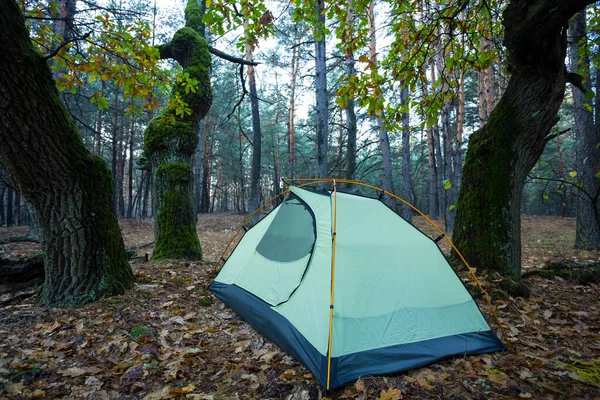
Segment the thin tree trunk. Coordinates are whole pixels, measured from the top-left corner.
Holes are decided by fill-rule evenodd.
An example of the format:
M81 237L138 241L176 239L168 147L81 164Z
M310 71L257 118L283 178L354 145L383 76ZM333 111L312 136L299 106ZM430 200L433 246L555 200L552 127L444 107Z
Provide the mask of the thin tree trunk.
M14 225L14 219L13 215L14 207L13 201L14 197L14 191L13 187L9 185L7 189L7 201L6 222L6 226L10 227Z
M110 173L104 161L87 150L65 108L60 101L47 64L31 45L18 4L11 0L0 0L0 50L6 57L0 57L0 144L0 161L22 193L40 224L45 270L45 281L38 299L44 305L61 307L81 305L104 297L122 293L132 286L134 278L127 261L117 221L111 209L112 182Z
M426 129L428 156L429 178L429 218L433 220L437 219L438 215L438 209L437 205L438 199L438 173L435 154L435 146L433 130L432 126L428 125L427 124ZM428 85L424 74L423 72L422 86L422 90L425 98L428 98Z
M325 5L324 0L316 0L316 9L318 17L315 35L315 67L316 73L315 82L316 104L316 166L315 177L328 177L328 112L327 89L326 60L326 35L324 31L325 23Z
M456 145L454 153L454 158L455 184L457 188L457 194L460 187L462 178L462 143L464 127L465 113L465 71L461 69L459 80L459 99L457 109L457 122Z
M261 158L262 148L262 142L259 107L256 86L256 80L254 66L248 64L247 71L250 96L252 119L253 134L252 143L252 150L251 179L249 212L252 213L259 207L260 195ZM246 44L245 53L245 60L252 61L252 57L253 48L250 44ZM244 21L246 31L248 28L248 19ZM221 166L218 173L221 174Z
M118 212L119 208L119 166L118 159L120 138L119 137L119 107L119 90L118 86L115 86L113 96L113 115L112 138L111 163L111 169L113 177L114 186L113 191L113 208L118 218L119 216Z
M353 98L348 98L345 110L348 136L347 139L346 164L345 178L351 180L355 179L356 171L356 150L357 128L357 119L355 109L355 102ZM346 55L347 79L353 79L356 75L354 54L351 52ZM354 17L354 13L353 0L348 0L348 7L347 22L351 27Z
M402 197L408 202L412 204L414 203L413 194L413 188L411 174L411 157L410 138L411 134L410 127L410 116L408 111L403 111L402 114ZM413 210L407 204L402 204L402 210L401 214L404 219L410 223L412 223ZM409 97L409 93L407 88L402 88L401 93L401 104L406 107L409 107L408 101Z
M101 156L102 154L102 134L103 114L103 110L97 110L97 117L94 138L94 154ZM104 89L104 80L102 83L102 92Z
M133 204L134 166L134 156L135 130L135 119L133 115L131 118L131 123L129 139L129 147L128 170L128 198L127 217L132 219L133 215Z
M383 172L382 183L383 189L393 194L393 177L391 151L388 133L384 123L384 118L383 111L376 116L378 136L382 154L382 162ZM371 62L377 66L377 47L376 38L375 13L375 6L374 1L371 1L366 12L369 25L369 49ZM384 202L395 211L396 209L396 202L394 198L390 196L384 196Z
M212 143L210 135L210 113L205 116L205 131L204 142L205 140L204 148L205 150L203 158L203 164L202 171L203 175L202 184L202 189L200 211L202 213L208 213L210 210L210 198L211 176Z
M141 214L141 218L145 218L149 216L148 214L148 210L153 208L149 207L148 206L150 198L150 197L152 181L152 172L151 170L147 171L145 178L142 205Z
M292 55L290 79L290 90L289 111L287 127L288 131L287 135L288 139L288 178L293 179L295 175L295 124L294 120L295 112L295 97L298 63L298 47L300 40L297 36L297 25L294 23L294 29L295 39L292 51Z
M581 90L572 86L574 113L574 128L576 140L576 169L577 175L575 179L581 183L580 190L588 195L579 195L577 201L576 233L575 248L587 250L600 250L600 228L597 216L598 210L597 198L600 191L600 180L595 176L598 171L600 157L598 132L594 128L593 114L592 109ZM578 73L584 77L583 85L587 90L591 90L590 77L590 61L587 53L586 32L586 21L585 10L576 14L569 26L569 39L570 71ZM586 104L591 109L586 109Z

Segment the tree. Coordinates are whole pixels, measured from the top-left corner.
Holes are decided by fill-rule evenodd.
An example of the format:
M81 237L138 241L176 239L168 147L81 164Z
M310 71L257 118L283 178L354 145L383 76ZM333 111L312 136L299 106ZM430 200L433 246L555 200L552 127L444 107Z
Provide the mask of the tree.
M252 121L252 129L253 133L252 140L252 153L251 176L250 201L249 210L252 213L257 210L260 204L260 184L262 145L262 139L260 117L257 91L256 86L256 79L255 70L253 65L248 65L247 69L250 94ZM250 34L248 32L247 37L247 41L245 45L245 57L247 61L252 61L252 54L255 43ZM244 22L246 30L248 29L248 18Z
M597 203L600 192L600 180L596 176L600 168L600 156L598 132L594 129L593 110L586 98L586 93L573 86L574 127L576 142L576 179L580 184L580 192L577 201L576 233L575 248L587 250L600 250L600 217L598 216ZM589 66L590 62L586 36L586 18L585 11L580 11L573 19L569 27L569 37L570 69L577 72L584 77L583 87L589 92L591 87Z
M325 1L323 0L316 0L316 13L317 17L315 31L315 70L316 122L316 164L315 177L326 177L329 175L328 170L328 108L326 58Z
M508 3L503 15L505 32L504 41L508 55L508 64L511 75L506 90L488 118L487 124L475 132L470 139L463 171L462 182L459 194L453 239L457 246L466 256L468 261L483 268L497 270L519 281L521 270L520 208L525 178L540 156L547 142L557 135L551 131L557 120L557 112L563 100L566 82L577 82L577 75L568 72L565 66L567 39L566 27L570 18L594 0L527 0Z
M46 60L33 48L18 5L13 0L0 0L0 51L4 55L0 61L0 160L32 209L42 234L42 248L44 253L45 281L39 296L40 304L59 307L79 306L104 297L122 293L132 286L134 278L126 257L116 217L111 207L112 189L111 175L104 161L87 150L74 124L60 100Z
M144 149L152 165L154 181L153 191L156 243L152 259L177 258L196 260L202 258L202 252L196 230L196 215L194 210L192 158L197 147L199 124L208 112L212 101L212 94L210 78L211 57L204 35L204 26L202 19L206 7L198 5L196 0L188 0L185 12L186 25L175 33L171 41L167 44L160 46L161 58L173 58L184 68L173 90L171 104L158 116L153 119L146 129L144 140Z

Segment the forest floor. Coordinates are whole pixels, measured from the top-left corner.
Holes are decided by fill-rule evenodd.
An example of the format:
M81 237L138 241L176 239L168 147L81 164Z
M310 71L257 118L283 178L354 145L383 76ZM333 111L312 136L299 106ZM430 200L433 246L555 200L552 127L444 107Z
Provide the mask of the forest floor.
M60 310L38 307L32 298L0 307L0 398L129 399L160 399L177 398L227 400L232 399L319 399L323 392L306 369L257 333L204 289L211 277L214 264L232 234L243 220L242 216L230 214L200 216L198 228L206 262L143 262L143 257L132 264L137 280L134 288L124 295L103 300L78 309ZM496 297L494 304L506 332L505 342L510 343L514 351L449 359L423 368L393 375L360 379L334 391L331 398L392 400L403 399L600 399L600 288L598 284L584 285L558 277L546 279L534 274L523 280L532 291L529 298ZM600 260L600 253L574 251L574 219L536 216L523 216L523 262L525 271L532 271L554 261L590 262ZM122 221L122 229L127 247L147 246L137 249L139 254L152 253L152 221ZM18 256L39 251L39 245L28 243L0 244L0 256ZM0 238L25 234L26 228L0 228ZM497 328L484 301L478 301L493 330ZM435 232L425 227L422 220L415 219L416 225L436 237ZM493 287L494 277L483 278ZM464 283L472 284L464 273Z

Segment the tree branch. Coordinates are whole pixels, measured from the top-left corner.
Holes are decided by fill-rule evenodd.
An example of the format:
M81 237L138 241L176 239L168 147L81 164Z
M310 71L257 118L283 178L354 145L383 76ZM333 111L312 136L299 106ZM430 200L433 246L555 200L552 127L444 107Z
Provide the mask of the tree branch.
M260 64L260 63L252 61L245 60L241 58L229 55L217 49L210 46L208 48L210 52L211 53L216 56L231 62L243 65L247 65L256 66Z
M573 128L568 128L553 134L546 136L545 141L546 143L553 139L570 131Z
M579 74L571 72L568 72L567 77L567 82L570 83L577 88L582 92L585 94L589 91L584 85L583 82L583 76Z
M52 58L57 55L60 50L68 44L72 42L80 40L84 40L88 38L91 35L92 31L90 31L80 37L74 37L61 43L60 45L49 54L47 56L43 57L43 60L48 60Z

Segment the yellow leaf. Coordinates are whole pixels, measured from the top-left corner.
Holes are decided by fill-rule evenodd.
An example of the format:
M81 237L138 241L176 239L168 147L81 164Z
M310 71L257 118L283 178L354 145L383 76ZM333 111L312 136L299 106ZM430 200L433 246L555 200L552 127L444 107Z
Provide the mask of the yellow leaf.
M376 400L398 400L402 399L402 395L400 389L390 388L386 391L382 391L380 397Z
M508 380L508 376L506 374L502 373L500 374L492 374L487 377L488 381L495 383L499 385L506 385Z
M195 385L191 384L187 386L182 388L169 388L168 392L170 393L168 394L187 394L193 392L194 388L195 390Z

